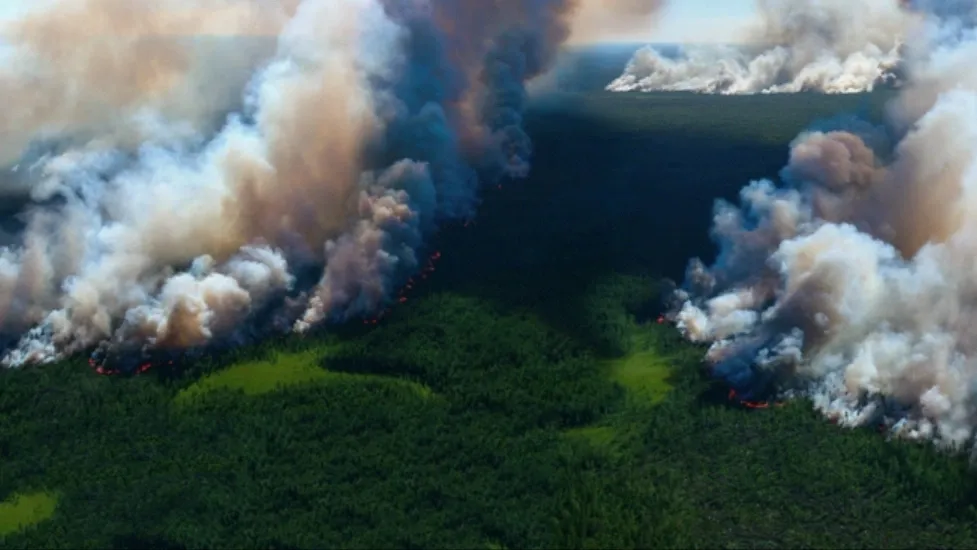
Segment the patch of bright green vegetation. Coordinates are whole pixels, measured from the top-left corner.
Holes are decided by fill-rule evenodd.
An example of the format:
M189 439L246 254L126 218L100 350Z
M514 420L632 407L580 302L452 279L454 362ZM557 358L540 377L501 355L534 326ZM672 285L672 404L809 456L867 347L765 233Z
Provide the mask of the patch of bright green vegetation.
M632 351L623 357L606 361L604 365L611 379L625 388L631 398L641 402L653 405L660 403L673 388L669 381L671 373L668 358L661 355L661 351L655 345L655 327L641 327L636 329L632 339Z
M602 346L611 357L602 361L602 367L609 378L626 390L630 401L638 405L656 405L662 402L673 388L671 378L673 365L682 364L693 358L688 345L678 342L673 327L656 323L657 310L645 313L650 319L640 324L636 318L636 313L648 304L656 302L661 289L657 281L644 277L617 275L603 278L597 283L586 302L593 330L605 335L605 341Z
M670 328L649 323L639 324L635 318L635 311L648 302L653 302L660 289L656 282L644 277L628 277L619 275L604 278L597 282L585 302L590 316L592 329L606 337L600 347L616 357L601 360L599 364L604 375L625 390L626 402L625 414L612 416L599 424L573 428L566 431L566 435L572 439L585 441L594 448L615 454L635 436L633 417L648 414L647 408L660 404L674 387L670 382L672 362L681 364L683 359L666 355L663 334Z
M332 372L319 365L335 348L324 348L314 347L301 351L274 353L270 358L239 363L211 374L179 392L174 399L175 403L183 405L190 403L212 392L219 390L239 391L248 396L256 396L289 387L336 381L381 381L385 383L405 386L424 399L432 397L433 393L424 385L402 379Z
M14 533L32 525L37 524L51 517L54 513L57 506L57 497L54 493L42 492L36 492L25 494L17 494L5 501L0 503L0 537Z

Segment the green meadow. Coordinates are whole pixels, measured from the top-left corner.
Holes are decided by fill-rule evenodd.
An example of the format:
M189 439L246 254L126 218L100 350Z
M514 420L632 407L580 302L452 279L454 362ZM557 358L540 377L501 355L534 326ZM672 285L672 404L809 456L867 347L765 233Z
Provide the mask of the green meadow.
M299 386L318 384L362 382L372 384L383 383L408 388L422 398L433 397L429 387L392 377L362 376L328 370L328 364L322 366L336 346L311 346L300 351L278 352L266 358L242 361L206 376L178 392L174 399L175 405L186 406L204 400L214 392L224 391L251 396L255 396Z
M23 494L13 494L6 500L0 503L0 536L5 536L29 528L50 518L54 513L57 506L57 496L50 493L38 492Z

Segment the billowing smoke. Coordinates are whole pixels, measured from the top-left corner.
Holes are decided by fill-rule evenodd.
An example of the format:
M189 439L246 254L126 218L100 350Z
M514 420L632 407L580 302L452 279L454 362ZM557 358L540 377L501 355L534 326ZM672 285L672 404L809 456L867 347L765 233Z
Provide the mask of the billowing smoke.
M632 39L636 36L646 35L653 27L666 0L579 0L579 5L572 23L570 41L577 43L593 43L608 39Z
M952 449L973 446L977 424L977 283L977 70L977 36L970 25L975 3L942 4L910 43L909 83L892 106L885 128L851 119L836 119L800 135L791 146L789 163L780 175L784 186L764 179L742 189L739 206L717 202L712 233L721 250L714 265L707 267L696 259L690 264L685 288L678 292L674 320L690 340L712 344L706 356L714 371L744 397L756 399L779 392L810 396L818 409L845 426L882 424L899 436L933 440Z
M829 93L851 93L869 91L881 85L898 86L901 81L901 47L907 34L921 21L917 10L909 10L897 0L756 0L760 16L758 24L747 32L742 46L717 45L687 46L677 58L665 56L650 45L636 52L622 75L606 87L613 91L687 91L724 94L784 93L810 91Z
M10 51L0 67L0 93L6 99L0 125L0 165L16 159L33 139L77 137L82 140L98 139L130 150L142 142L163 138L157 121L176 134L174 140L215 132L222 123L227 110L240 104L241 91L257 67L275 54L275 37L295 8L286 2L161 0L157 2L113 0L63 0L48 9L8 24L0 33ZM15 192L6 185L0 192Z
M0 88L5 102L0 120L0 156L10 164L0 181L0 194L26 199L14 243L0 247L0 335L9 342L4 365L45 362L88 349L185 349L253 337L269 330L299 330L379 309L389 300L391 291L418 266L419 250L440 221L472 216L480 182L527 174L532 146L521 126L526 81L545 71L570 32L571 0L137 0L61 0L4 29L11 49L0 69Z

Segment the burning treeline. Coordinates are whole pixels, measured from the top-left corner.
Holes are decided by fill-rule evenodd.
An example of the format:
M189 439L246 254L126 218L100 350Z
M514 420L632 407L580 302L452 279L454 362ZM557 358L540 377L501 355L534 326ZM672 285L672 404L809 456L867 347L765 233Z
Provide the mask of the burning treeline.
M612 91L673 91L677 90L724 94L783 93L810 91L828 93L854 93L868 91L880 86L899 86L904 78L902 64L903 44L921 18L920 10L909 2L893 0L755 0L759 20L740 30L739 46L685 47L678 58L663 57L655 48L647 47L636 52L623 74L607 86Z
M520 126L527 81L547 70L563 41L588 22L573 20L578 3L568 0L346 0L61 0L6 25L0 85L5 102L2 119L0 195L21 205L22 226L0 253L0 333L10 344L2 362L8 366L53 360L88 348L180 349L248 339L273 330L304 330L326 321L373 315L397 298L392 294L421 266L425 239L443 222L472 216L480 186L528 173L532 144ZM598 2L602 13L632 17L636 10L651 13L658 1Z
M791 143L789 164L780 174L783 186L768 180L755 181L741 191L741 206L718 202L712 233L721 250L714 266L693 260L673 318L690 340L712 343L707 356L716 374L728 381L738 396L748 399L771 391L811 396L816 407L837 422L851 426L881 423L900 436L932 440L952 448L971 447L977 425L977 340L974 336L977 252L977 39L974 29L977 1L913 3L919 20L906 34L907 85L889 107L884 127L846 117L820 124Z

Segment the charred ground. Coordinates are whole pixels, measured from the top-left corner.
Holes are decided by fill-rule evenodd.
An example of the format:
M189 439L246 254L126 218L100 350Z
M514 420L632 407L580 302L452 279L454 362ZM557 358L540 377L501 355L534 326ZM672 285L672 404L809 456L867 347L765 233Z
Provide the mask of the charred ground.
M377 324L352 323L324 335L289 338L135 376L104 377L91 373L84 358L56 365L0 373L0 494L12 511L31 499L57 503L52 516L28 528L19 523L0 534L3 547L323 548L328 547L812 547L977 546L977 480L962 461L919 446L890 442L869 431L843 431L816 416L803 402L762 410L729 405L726 389L710 384L699 367L700 351L683 343L669 327L655 323L661 277L679 278L689 256L713 254L707 232L714 197L733 198L747 180L775 175L786 159L787 143L812 121L841 112L879 113L884 97L633 95L596 93L552 96L535 107L528 122L538 149L532 178L488 190L476 224L444 229L435 245L442 254L438 266ZM289 357L289 372L324 372L271 392L213 376L252 364L268 365ZM194 394L192 407L176 397ZM18 510L18 517L47 517Z

